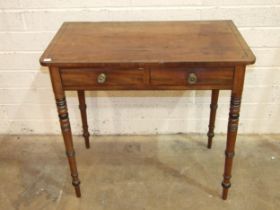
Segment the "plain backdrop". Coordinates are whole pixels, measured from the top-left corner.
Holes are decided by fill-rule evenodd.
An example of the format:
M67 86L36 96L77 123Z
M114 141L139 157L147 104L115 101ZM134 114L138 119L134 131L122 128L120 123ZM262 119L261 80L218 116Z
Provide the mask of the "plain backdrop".
M225 1L195 0L175 0L171 1L161 0L150 1L146 0L116 0L112 1L96 0L68 0L0 0L0 133L20 133L31 134L36 133L49 134L60 133L56 109L47 68L40 67L38 59L63 21L119 21L164 20L197 20L232 19L238 27L257 57L256 64L248 67L246 77L239 131L241 133L279 133L280 99L280 0L231 0ZM146 134L191 132L206 133L208 126L210 91L168 91L164 92L150 91L129 91L103 92L87 92L88 115L90 132L96 134ZM226 133L230 91L221 91L216 123L216 133ZM67 97L73 134L81 134L81 122L75 92L68 92Z

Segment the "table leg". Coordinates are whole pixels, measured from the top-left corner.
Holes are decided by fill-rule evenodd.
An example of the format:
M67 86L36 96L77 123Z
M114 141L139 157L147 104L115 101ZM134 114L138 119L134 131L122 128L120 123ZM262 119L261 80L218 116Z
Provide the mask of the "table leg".
M212 145L212 140L214 136L215 121L216 115L217 105L219 94L219 90L212 90L211 100L210 111L209 129L209 130L207 134L208 138L208 143L207 147L210 149Z
M89 137L90 135L88 131L88 125L87 120L86 107L85 98L85 94L84 90L78 90L79 106L81 114L82 121L83 133L83 134L85 141L86 148L90 148Z
M78 175L77 167L75 157L75 153L73 145L72 135L69 118L68 115L68 111L65 96L65 94L63 90L59 72L59 68L51 67L50 70L51 78L55 97L56 101L57 109L61 127L61 129L63 137L66 150L66 154L68 159L69 164L72 178L72 183L75 188L76 195L77 197L81 197L80 186L80 181Z
M236 139L238 128L239 114L240 110L242 93L244 80L245 68L243 67L236 67L235 72L232 92L231 95L230 109L229 116L228 126L227 137L227 141L225 153L225 157L224 176L222 184L223 190L222 199L226 200L228 195L228 191L231 186L231 181L230 183L233 160L233 159L235 152L234 153Z

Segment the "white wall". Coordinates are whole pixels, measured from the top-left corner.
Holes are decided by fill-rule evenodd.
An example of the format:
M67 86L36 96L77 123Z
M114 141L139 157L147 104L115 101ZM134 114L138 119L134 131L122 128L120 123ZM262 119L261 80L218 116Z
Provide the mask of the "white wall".
M47 69L39 66L38 58L60 25L64 21L112 21L135 20L178 20L233 19L256 55L257 61L255 65L249 67L247 72L241 113L240 132L247 133L279 133L280 101L280 0L230 0L226 1L194 0L153 0L117 0L113 1L97 0L40 0L0 0L0 123L0 133L60 133L59 126L48 73ZM176 91L162 92L150 91L127 92L93 92L88 95L88 111L90 130L96 134L134 134L192 132L206 132L208 123L210 91ZM228 113L229 91L223 91L221 94L216 125L216 132L225 132ZM80 133L81 122L77 105L76 93L70 92L68 99L73 133Z

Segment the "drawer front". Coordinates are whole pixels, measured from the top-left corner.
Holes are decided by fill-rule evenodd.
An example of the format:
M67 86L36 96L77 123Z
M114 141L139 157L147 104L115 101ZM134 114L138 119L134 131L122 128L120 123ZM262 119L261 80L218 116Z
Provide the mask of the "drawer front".
M222 88L226 89L231 88L233 79L233 75L234 69L229 67L222 67L214 68L215 67L207 68L185 67L187 68L172 68L164 69L166 68L158 69L151 69L151 85L156 86L176 86L200 88L213 88L217 87L218 88Z
M120 87L120 89L126 88L124 87L139 86L145 84L146 76L147 72L142 69L103 69L83 68L78 69L62 69L60 70L62 81L64 88L81 88L81 87L85 88L108 89L116 87Z

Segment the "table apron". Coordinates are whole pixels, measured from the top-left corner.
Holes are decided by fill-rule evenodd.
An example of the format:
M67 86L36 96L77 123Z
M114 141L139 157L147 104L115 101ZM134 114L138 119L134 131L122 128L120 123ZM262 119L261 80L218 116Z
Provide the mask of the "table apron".
M233 67L181 67L168 68L161 67L157 68L123 68L125 69L117 68L70 68L60 69L60 72L62 84L64 90L209 90L214 89L227 90L231 90L233 85L234 69Z

